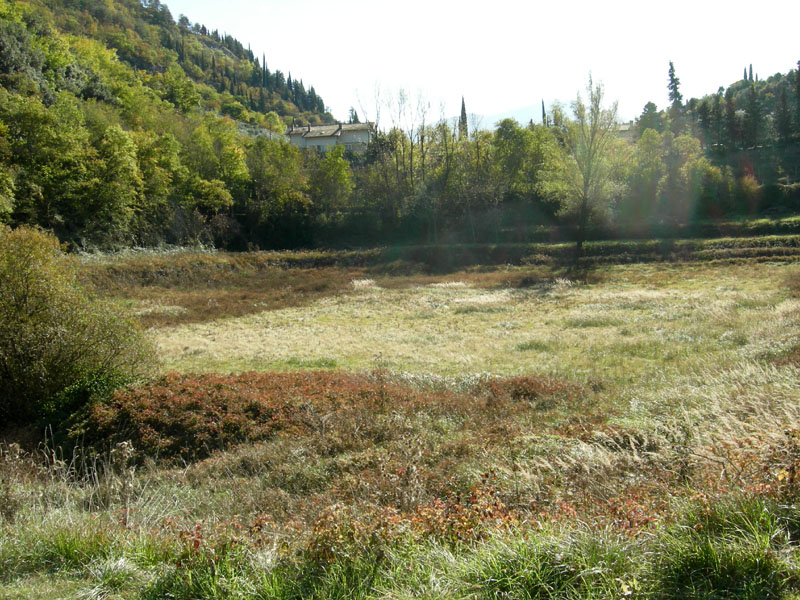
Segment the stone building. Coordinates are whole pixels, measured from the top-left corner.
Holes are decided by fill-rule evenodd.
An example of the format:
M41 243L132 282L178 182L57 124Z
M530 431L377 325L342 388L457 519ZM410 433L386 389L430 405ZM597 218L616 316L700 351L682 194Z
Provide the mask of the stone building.
M365 152L371 138L373 126L369 123L349 124L339 124L316 126L293 126L287 129L286 134L291 144L303 148L314 148L320 151L324 152L336 145L343 145L346 150L354 152Z

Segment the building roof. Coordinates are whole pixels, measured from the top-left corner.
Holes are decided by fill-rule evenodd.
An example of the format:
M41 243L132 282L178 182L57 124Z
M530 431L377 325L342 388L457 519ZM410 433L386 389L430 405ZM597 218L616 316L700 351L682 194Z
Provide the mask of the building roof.
M317 126L293 126L287 129L286 134L290 136L301 136L305 138L318 138L340 136L343 131L368 131L372 128L370 123L359 123L357 124L337 124Z

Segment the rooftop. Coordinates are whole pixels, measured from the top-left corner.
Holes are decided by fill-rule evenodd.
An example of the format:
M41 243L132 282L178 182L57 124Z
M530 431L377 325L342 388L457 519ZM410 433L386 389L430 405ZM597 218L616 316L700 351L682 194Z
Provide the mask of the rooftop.
M336 124L316 126L293 126L287 129L286 134L292 136L300 136L308 138L330 137L340 135L342 131L369 131L371 127L370 123L347 124L344 123L340 124Z

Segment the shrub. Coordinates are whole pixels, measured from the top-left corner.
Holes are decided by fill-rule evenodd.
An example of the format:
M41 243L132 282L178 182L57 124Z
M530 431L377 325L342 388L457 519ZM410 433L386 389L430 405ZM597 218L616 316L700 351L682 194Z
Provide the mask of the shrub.
M322 416L340 413L343 419L358 419L358 415L369 414L372 419L381 402L382 394L396 401L412 396L412 392L401 386L392 386L387 389L363 376L343 373L319 372L298 373L244 373L232 375L170 373L141 386L133 386L117 391L107 403L94 405L87 417L87 436L84 441L101 446L129 439L146 455L187 460L202 459L215 450L223 450L243 442L267 440L282 432L294 435L306 435L325 426Z
M119 307L95 298L78 282L76 264L63 253L56 238L40 230L24 227L13 230L3 226L0 230L0 420L28 424L44 417L54 424L78 409L96 392L113 388L121 382L143 375L151 363L152 352L133 320L122 313Z

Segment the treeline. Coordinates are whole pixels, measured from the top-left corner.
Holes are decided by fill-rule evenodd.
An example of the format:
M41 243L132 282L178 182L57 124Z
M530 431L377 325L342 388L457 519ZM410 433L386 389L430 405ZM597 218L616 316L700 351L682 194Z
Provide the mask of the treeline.
M671 64L664 84L670 103L662 110L650 102L630 130L618 125L613 107L602 106L602 88L589 86L587 100L552 108L538 124L502 120L492 132L469 127L463 102L461 120L429 120L426 103L400 94L381 110L392 117L391 126L376 127L366 154L350 155L340 148L326 154L300 150L270 131L282 131L286 122L275 112L261 113L260 98L279 99L285 109L291 96L301 106L318 97L266 65L235 39L182 19L175 24L166 6L155 2L81 0L0 2L0 219L12 225L40 225L76 247L205 243L234 249L318 246L363 246L386 243L521 242L576 238L666 235L703 220L800 210L800 87L796 70L764 80L750 76L702 99L682 100L679 80ZM309 123L330 117L306 112L295 115ZM591 133L598 125L604 136Z
M597 156L592 181L583 181L580 171L588 140L581 138L593 118L616 121L612 107L573 102L569 107L557 105L543 114L542 123L523 126L509 119L498 123L494 131L469 130L464 105L460 120L424 125L424 113L413 126L397 126L378 134L367 157L354 169L355 192L346 232L376 232L376 239L411 239L423 241L517 242L581 236L644 237L685 233L688 225L708 220L800 212L800 79L797 69L762 80L746 70L744 79L703 98L684 101L675 67L671 63L664 82L669 103L662 111L650 101L632 126L611 126L616 132ZM387 113L402 115L407 99L401 95ZM586 100L602 89L590 87ZM578 206L582 194L586 205Z

